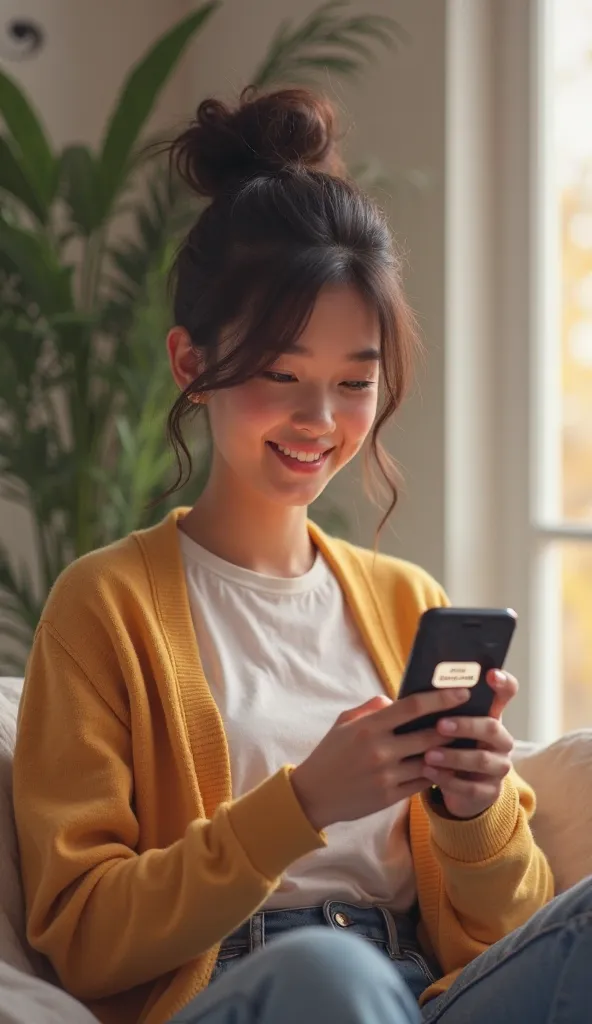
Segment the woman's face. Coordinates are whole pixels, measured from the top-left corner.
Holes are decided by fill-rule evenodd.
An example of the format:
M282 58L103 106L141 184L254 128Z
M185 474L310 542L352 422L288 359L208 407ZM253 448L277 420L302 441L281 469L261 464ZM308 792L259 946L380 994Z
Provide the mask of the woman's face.
M345 286L321 291L308 323L293 351L281 355L269 370L240 386L211 394L208 406L214 445L214 474L260 494L275 503L292 506L306 506L316 499L330 480L358 452L370 430L377 411L380 339L378 319L355 289Z

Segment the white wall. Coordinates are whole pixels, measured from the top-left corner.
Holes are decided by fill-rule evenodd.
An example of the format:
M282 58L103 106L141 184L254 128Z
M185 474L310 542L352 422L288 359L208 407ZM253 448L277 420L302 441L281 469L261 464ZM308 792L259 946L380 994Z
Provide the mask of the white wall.
M36 56L16 62L7 60L4 66L27 90L43 115L51 137L59 146L76 140L96 145L120 85L132 62L139 57L155 38L190 10L187 0L167 0L167 4L152 0L103 0L99 4L85 0L5 0L0 0L0 32L12 18L30 19L41 26L45 33L45 44ZM183 78L180 74L164 96L157 115L157 122L166 124L183 112L185 92Z
M383 199L395 233L407 254L407 287L422 328L428 356L415 393L384 437L405 471L406 487L391 527L384 532L381 547L419 562L441 579L445 568L445 460L444 375L445 283L444 271L445 187L446 4L429 0L368 0L360 7L397 16L411 39L395 54L384 52L363 81L352 86L333 81L326 84L354 124L347 146L352 158L377 157L387 174L419 169L430 179L423 193L401 186ZM8 66L28 89L44 115L52 135L59 144L76 139L95 143L125 70L159 32L192 6L185 0L170 0L166 5L153 0L105 0L100 4L70 0L32 0L25 6L16 0L0 0L0 22L24 13L39 20L48 34L45 48L37 58ZM208 92L231 94L245 84L273 31L283 17L301 17L316 6L314 0L225 0L183 65L160 105L157 118L160 124L175 122L190 114L200 98ZM358 469L336 486L336 494L345 505L356 537L371 544L379 514L362 496ZM30 541L22 516L0 507L0 535L18 551L27 551Z

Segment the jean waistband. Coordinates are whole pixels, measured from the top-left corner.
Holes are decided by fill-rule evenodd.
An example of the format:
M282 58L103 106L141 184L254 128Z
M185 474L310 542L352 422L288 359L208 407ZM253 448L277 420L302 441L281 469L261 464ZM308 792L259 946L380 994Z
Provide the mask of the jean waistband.
M294 928L319 925L329 926L337 930L350 931L373 941L384 943L390 955L395 958L400 956L403 950L419 950L416 934L418 920L414 914L404 915L394 914L384 907L377 906L363 907L336 900L328 900L321 906L292 909L263 911L257 913L224 940L220 952L225 955L231 952L253 952L281 934Z

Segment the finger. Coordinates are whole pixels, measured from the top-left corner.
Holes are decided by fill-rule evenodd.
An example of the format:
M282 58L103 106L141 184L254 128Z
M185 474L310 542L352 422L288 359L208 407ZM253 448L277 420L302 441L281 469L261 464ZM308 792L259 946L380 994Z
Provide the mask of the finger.
M396 763L393 768L393 777L397 779L398 783L407 783L419 778L423 778L425 783L425 773L426 765L423 757L420 755L401 762Z
M398 801L415 792L420 792L428 788L430 783L425 774L425 765L420 757L406 762L394 764L390 769L383 767L374 781L378 791L384 801L383 807Z
M464 703L470 698L470 691L466 689L430 689L430 690L399 699L390 706L376 714L376 724L381 728L392 729L431 714L444 711Z
M499 670L491 670L487 675L487 682L494 691L495 696L489 712L490 717L500 719L504 710L508 704L517 694L519 687L518 682L514 676L506 672Z
M426 768L425 773L430 782L438 785L445 794L453 794L477 801L483 800L488 803L493 803L498 797L501 789L499 780L491 778L482 779L478 778L462 778L447 770L443 769Z
M340 714L337 720L337 724L345 724L356 720L367 715L372 714L391 706L394 702L385 695L377 695L359 706L345 711Z
M500 779L507 775L511 766L511 762L507 756L485 749L457 749L449 747L445 747L427 751L423 758L427 766L445 769L455 772L465 772L482 776Z
M499 719L487 717L468 717L460 716L440 720L436 726L437 733L450 738L460 737L473 739L479 744L496 752L509 755L513 749L514 743L512 736Z
M450 742L450 737L439 733L435 728L430 729L425 729L398 735L393 738L393 750L398 758L402 760L424 754L427 750Z

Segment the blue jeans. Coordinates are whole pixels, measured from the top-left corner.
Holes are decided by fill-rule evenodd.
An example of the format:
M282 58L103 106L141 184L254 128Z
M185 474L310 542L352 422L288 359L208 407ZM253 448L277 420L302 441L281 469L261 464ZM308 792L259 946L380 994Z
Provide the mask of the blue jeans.
M394 925L376 908L365 911L332 902L309 911L260 914L223 943L212 984L175 1017L171 1024L322 1024L334 1020L344 1024L479 1024L581 1024L592 1018L592 988L588 982L592 965L592 876L548 904L526 924L491 947L466 967L448 991L419 1010L417 997L435 966L426 962L411 941L413 923L394 918ZM306 914L314 915L317 926L304 925ZM301 915L296 925L294 915Z

